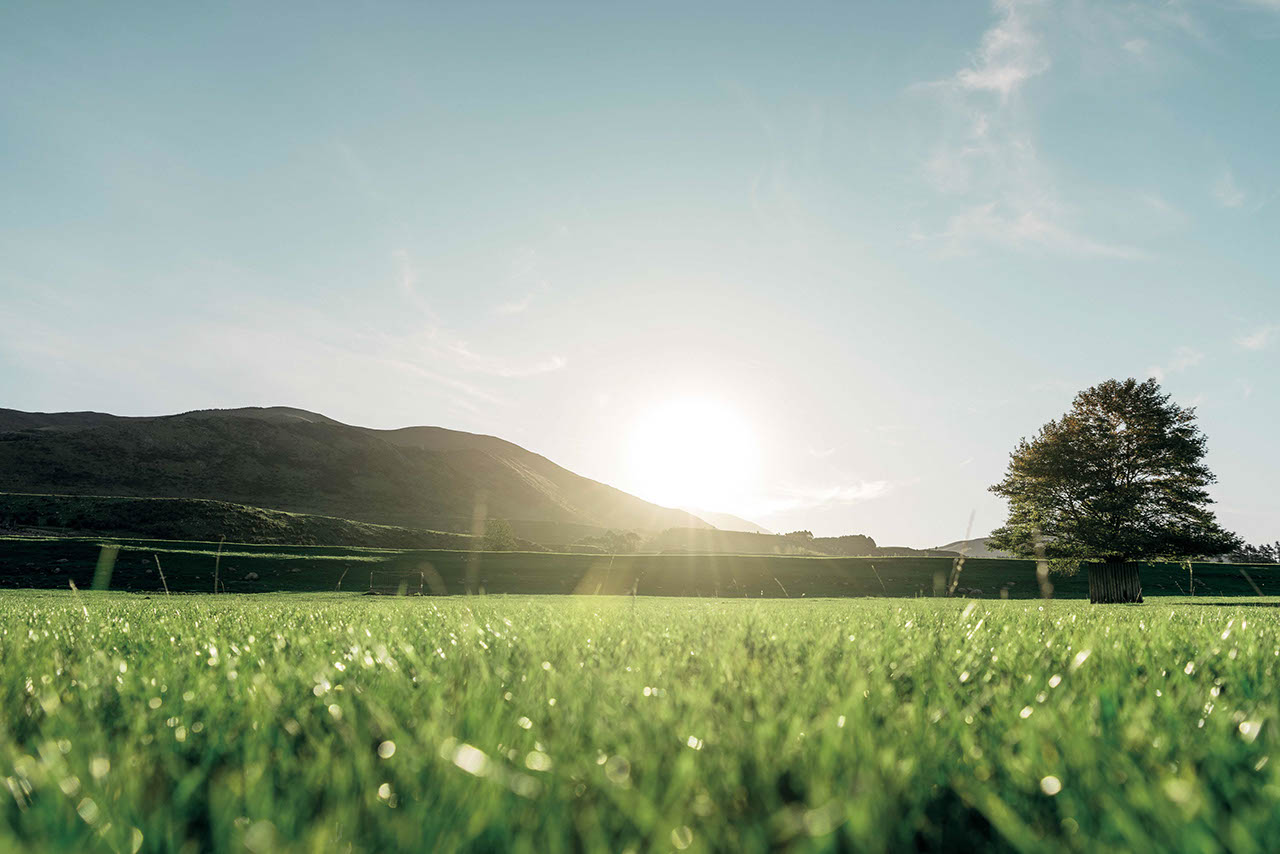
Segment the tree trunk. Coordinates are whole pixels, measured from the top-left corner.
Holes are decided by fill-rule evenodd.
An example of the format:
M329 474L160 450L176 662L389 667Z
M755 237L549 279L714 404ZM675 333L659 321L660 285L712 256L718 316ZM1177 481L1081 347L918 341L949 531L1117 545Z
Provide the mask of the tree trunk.
M1091 603L1143 603L1138 562L1107 562L1088 565L1089 590Z

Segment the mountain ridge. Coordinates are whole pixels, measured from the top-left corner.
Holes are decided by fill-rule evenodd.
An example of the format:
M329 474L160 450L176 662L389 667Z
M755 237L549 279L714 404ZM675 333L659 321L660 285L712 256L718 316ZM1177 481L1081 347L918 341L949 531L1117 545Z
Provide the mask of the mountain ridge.
M117 416L106 413L34 413L0 408L0 491L213 499L291 512L338 516L371 523L470 533L483 518L506 518L519 530L519 522L649 530L677 527L711 528L707 522L685 511L661 507L565 469L545 457L501 438L431 426L415 426L386 430L348 425L318 413L290 407L252 407L222 410L212 409L157 416Z

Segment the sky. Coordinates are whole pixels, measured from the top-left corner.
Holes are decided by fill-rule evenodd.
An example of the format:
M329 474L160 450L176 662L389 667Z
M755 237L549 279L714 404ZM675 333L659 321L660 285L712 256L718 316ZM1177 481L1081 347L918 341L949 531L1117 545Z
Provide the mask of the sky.
M1196 407L1208 440L1220 520L1253 542L1280 539L1280 404L1273 375L1280 364L1280 4L1277 0L847 3L56 4L18 0L0 8L0 407L145 415L217 407L290 404L371 428L427 424L500 435L580 473L655 500L738 514L774 530L869 534L882 544L930 546L985 533L1003 521L1004 504L990 493L1016 441L1067 409L1075 392L1109 377L1158 377L1177 402Z

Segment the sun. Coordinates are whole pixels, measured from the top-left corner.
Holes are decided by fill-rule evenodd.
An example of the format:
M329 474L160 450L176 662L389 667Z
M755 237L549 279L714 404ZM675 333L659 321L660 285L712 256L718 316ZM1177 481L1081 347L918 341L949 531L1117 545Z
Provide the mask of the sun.
M644 414L634 425L628 447L629 479L635 493L663 506L725 511L741 505L744 491L752 485L758 470L759 448L750 424L729 406L708 398L684 398L668 401Z

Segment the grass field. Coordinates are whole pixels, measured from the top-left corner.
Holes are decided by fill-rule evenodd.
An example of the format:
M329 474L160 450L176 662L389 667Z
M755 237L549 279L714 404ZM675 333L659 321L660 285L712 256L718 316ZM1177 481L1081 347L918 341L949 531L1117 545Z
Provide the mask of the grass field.
M1280 610L1275 599L1150 601L1144 606L1090 606L1079 601L961 601L941 599L765 601L600 597L371 598L344 594L144 597L120 593L0 592L0 850L104 851L675 850L1059 850L1268 851L1280 835L1280 764L1275 729L1280 708Z
M155 564L158 557L172 591L212 592L216 565L223 588L230 592L312 591L367 590L371 584L385 592L395 592L402 583L409 592L457 594L466 591L517 594L605 593L740 598L785 598L851 596L928 596L951 582L954 560L940 557L815 557L772 555L682 554L590 555L537 552L490 552L228 544L206 542L132 539L0 537L0 586L68 589L69 580L84 590L99 581L114 590L159 591L163 587ZM957 587L980 589L984 597L1041 598L1034 561L968 559L959 570ZM1194 564L1195 593L1216 596L1280 595L1280 565ZM1184 565L1151 563L1143 569L1143 587L1148 596L1186 595L1191 581ZM1055 599L1088 596L1087 573L1050 576ZM116 546L108 579L97 576L105 545Z

